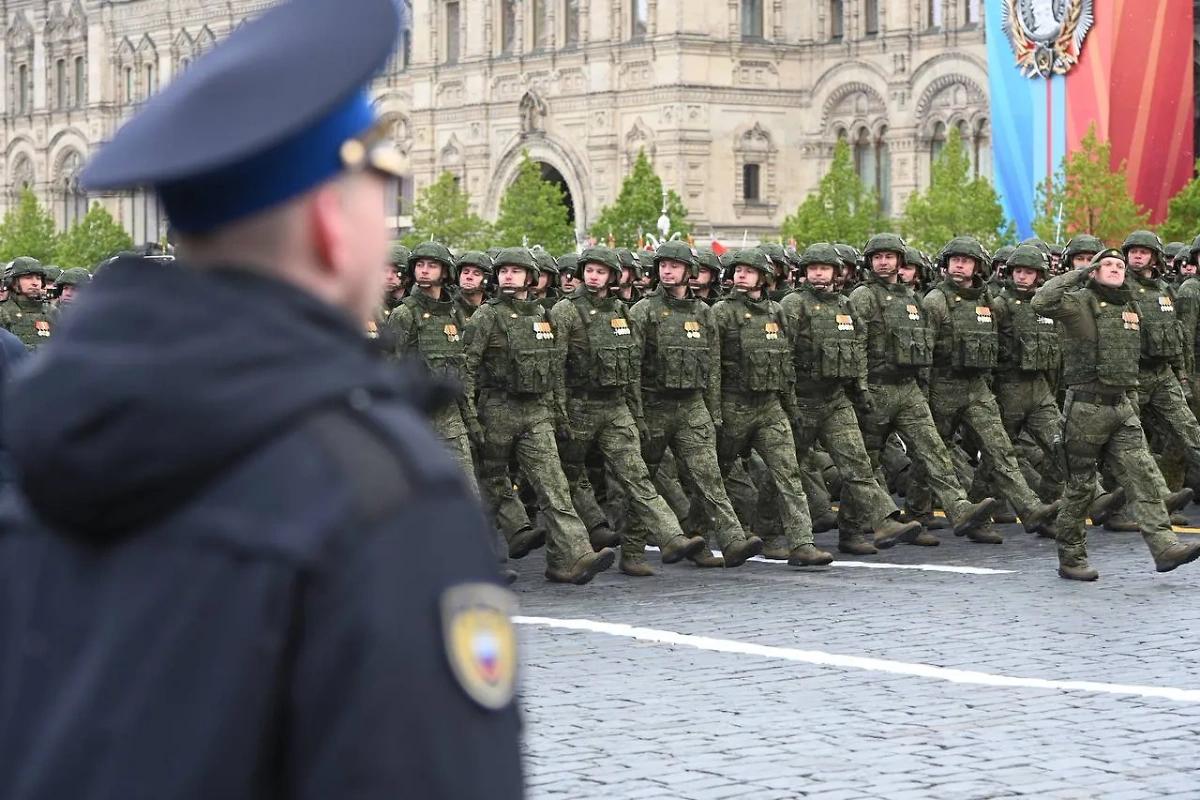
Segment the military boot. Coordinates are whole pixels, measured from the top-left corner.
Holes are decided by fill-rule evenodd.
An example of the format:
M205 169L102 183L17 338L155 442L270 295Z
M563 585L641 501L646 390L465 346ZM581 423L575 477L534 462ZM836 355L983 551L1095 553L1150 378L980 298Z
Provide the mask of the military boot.
M1022 524L1026 533L1036 533L1041 526L1055 519L1062 506L1062 501L1058 500L1053 503L1035 506L1020 515Z
M605 523L601 523L588 532L590 542L594 551L598 551L610 547L617 547L620 543L620 535L614 531Z
M547 531L543 528L534 529L527 527L517 533L508 544L508 557L515 560L523 558L530 552L545 545Z
M839 533L838 551L845 554L856 555L871 555L879 553L877 546L868 541L862 533L854 532ZM898 524L902 524L892 520L886 520ZM921 529L918 524L917 530Z
M1163 501L1168 513L1175 513L1180 511L1188 505L1192 500L1193 496L1193 492L1191 488L1185 488L1165 496Z
M913 543L923 530L921 523L917 521L902 522L897 518L887 517L876 526L873 533L874 547L880 549L888 549L899 543Z
M608 548L601 551L588 554L582 557L569 569L561 567L548 567L544 576L551 582L584 585L592 581L596 575L611 568L616 560L617 552L615 548Z
M906 511L902 511L899 520L903 522L916 521L926 530L939 530L946 529L950 527L948 520L933 514L923 515L916 515Z
M1003 544L1003 536L988 525L985 525L969 530L966 535L969 540L973 542L985 544Z
M824 566L833 562L832 554L819 549L813 544L806 544L793 549L789 555L788 562L789 566Z
M1093 525L1102 525L1124 506L1126 501L1126 497L1123 487L1112 492L1103 494L1094 499L1088 511L1088 515Z
M1123 513L1118 513L1109 518L1103 525L1104 530L1115 532L1125 532L1136 533L1141 531L1141 525L1135 520Z
M953 519L953 531L956 536L964 536L971 530L981 524L989 518L996 501L992 498L987 498L977 503L966 503L956 509Z
M812 529L814 533L821 533L830 531L837 528L837 512L831 509L828 509L812 521Z
M1187 517L1178 513L1174 513L1169 516L1169 519L1172 526L1181 527L1187 527L1191 524Z
M1065 543L1060 540L1057 546L1057 552L1059 564L1058 575L1064 579L1080 581L1096 581L1099 576L1098 572L1090 568L1088 561L1085 545L1081 542L1075 543Z
M1058 571L1059 576L1064 579L1087 582L1095 581L1099 578L1099 573L1085 564L1081 566L1077 565L1071 566L1060 564Z
M1015 513L1011 504L1007 501L997 502L997 506L993 511L991 515L992 522L996 524L1013 524L1017 522L1019 515Z
M922 530L910 544L915 546L930 547L935 547L940 545L940 538L934 534L924 530Z
M725 568L735 568L742 565L749 559L759 554L763 548L763 542L758 536L751 536L733 542L722 550L722 554Z
M698 536L689 538L683 535L675 535L661 551L661 560L663 564L674 564L692 555L699 553L706 545L704 538Z
M1154 558L1157 572L1169 572L1180 566L1190 563L1200 557L1200 541L1190 543L1177 543Z
M720 568L725 566L724 557L715 555L707 546L687 559L697 567L702 568Z
M790 557L790 551L785 542L782 536L766 537L761 552L762 557L767 559L785 561Z
M517 581L519 576L516 570L505 568L500 571L502 581L507 585L512 585Z
M622 551L618 567L621 572L627 575L635 577L648 577L656 575L655 571L647 562L644 553L635 553Z

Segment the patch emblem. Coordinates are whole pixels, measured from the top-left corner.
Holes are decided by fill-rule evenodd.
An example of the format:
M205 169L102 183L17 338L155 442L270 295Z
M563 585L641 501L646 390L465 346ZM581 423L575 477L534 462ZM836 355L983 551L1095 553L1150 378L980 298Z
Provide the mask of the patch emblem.
M779 336L780 327L778 323L770 322L772 323L766 323L764 328L765 332L765 338L768 340L778 340Z
M492 584L479 583L457 585L446 590L440 597L444 644L449 665L460 686L471 700L486 709L499 711L511 703L515 689L517 661L516 637L511 618L516 608L515 596L508 590Z
M535 335L538 340L553 340L554 336L549 322L535 322L533 328L534 326Z
M691 339L698 339L702 338L701 331L701 324L696 321L684 321L684 328L686 332L686 338Z
M1163 295L1158 298L1161 313L1174 313L1172 299L1168 296Z
M977 316L977 321L981 323L992 323L992 311L990 307L981 305L975 308L975 312Z
M913 321L920 321L920 315L919 310L917 305L909 304L907 306L907 310L908 318Z
M835 316L838 330L846 331L850 331L854 330L852 316L840 314Z
M631 335L631 331L626 320L622 318L613 318L611 321L614 335L619 336L626 336Z
M379 336L377 324L374 320L367 320L365 332L367 337L371 339L377 339ZM46 334L41 334L39 331L39 335L49 335L48 330Z
M35 326L36 334L41 337L50 337L50 327L49 322L44 320L35 322Z
M1054 321L1053 319L1041 316L1037 316L1037 322L1041 324L1049 325L1053 325Z
M1127 330L1139 330L1139 317L1137 313L1129 311L1122 312L1123 327Z
M444 326L444 332L449 342L456 342L460 341L460 335L456 325L454 324L448 324Z

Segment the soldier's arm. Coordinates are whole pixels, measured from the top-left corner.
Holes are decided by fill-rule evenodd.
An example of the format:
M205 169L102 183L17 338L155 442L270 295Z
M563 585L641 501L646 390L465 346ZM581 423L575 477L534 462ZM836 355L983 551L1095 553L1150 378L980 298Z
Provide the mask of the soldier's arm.
M928 292L921 302L928 325L939 339L944 335L949 335L950 315L945 294L939 290L935 289Z
M723 418L721 402L722 396L722 376L721 347L723 336L722 312L725 304L720 302L708 309L704 327L708 334L710 364L708 385L705 396L705 401L716 427L723 426Z
M401 358L407 354L411 346L409 335L412 327L413 319L412 311L407 305L401 304L390 313L385 324L391 334L392 344L392 355L397 358Z
M484 304L471 318L467 323L464 332L464 355L465 359L462 380L465 394L473 400L477 395L478 375L483 356L490 342L495 323L495 313L491 305Z
M794 371L794 355L788 358L786 370L791 376L786 387L781 393L781 403L788 418L789 423L794 423L799 417L795 388L796 378ZM782 329L780 335L795 348L795 335L787 314L781 312L780 317Z
M1196 374L1196 344L1198 320L1200 320L1200 308L1197 303L1199 299L1194 286L1191 282L1186 282L1180 288L1177 299L1177 311L1183 338L1184 368L1189 376Z
M864 285L851 292L849 299L853 315L861 329L865 340L869 335L869 330L878 313L877 305L873 293Z
M568 420L566 398L565 373L570 340L581 324L578 312L574 304L569 300L564 299L554 305L547 315L554 333L555 349L555 367L553 371L553 386L550 409L558 426L565 425Z
M1032 300L1031 305L1035 312L1042 316L1060 321L1068 334L1077 333L1084 313L1077 300L1067 295L1087 280L1091 273L1090 267L1070 271L1051 279L1038 290Z
M631 382L624 387L623 393L632 415L640 426L644 416L641 389L641 360L639 356ZM632 309L619 301L620 315L625 319L631 335L637 346L636 351L640 355L643 350L640 340L640 332L633 324L631 317Z

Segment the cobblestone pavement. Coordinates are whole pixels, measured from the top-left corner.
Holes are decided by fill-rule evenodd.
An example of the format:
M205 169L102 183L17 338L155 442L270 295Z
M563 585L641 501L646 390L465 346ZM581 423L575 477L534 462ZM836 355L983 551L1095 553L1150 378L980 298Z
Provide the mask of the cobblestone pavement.
M795 569L776 563L752 563L730 571L658 566L659 576L636 580L613 571L577 588L546 584L539 552L519 562L523 699L530 798L1200 798L1200 563L1158 575L1139 536L1089 529L1092 563L1102 573L1095 585L1057 578L1053 543L1005 526L1002 547L975 544L943 535L938 549L903 546L872 557L842 557L829 568ZM871 568L838 565L842 559L875 564L962 566L996 570L985 574ZM563 629L555 619L615 623L652 631L578 623L590 630ZM664 644L654 631L705 637ZM817 537L831 551L834 533ZM1200 523L1200 506L1184 512Z

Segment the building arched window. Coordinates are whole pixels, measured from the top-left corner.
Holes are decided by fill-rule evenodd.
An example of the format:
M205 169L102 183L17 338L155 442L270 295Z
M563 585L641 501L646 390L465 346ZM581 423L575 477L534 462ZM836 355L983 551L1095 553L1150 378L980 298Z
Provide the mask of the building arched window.
M751 39L764 39L764 23L763 4L762 0L741 0L741 37Z
M527 6L531 15L532 49L539 50L549 48L551 41L548 14L548 0L527 0Z
M57 221L64 232L86 215L88 208L88 199L87 194L80 184L79 176L83 166L83 158L77 151L71 150L61 161L56 174L53 190L57 207L56 212Z
M941 28L943 23L943 6L944 0L928 0L927 16L929 27L934 29Z
M67 79L66 63L65 59L56 59L55 66L55 110L64 110L67 106L67 87L66 83Z
M501 55L510 55L515 52L516 42L516 0L500 0L501 10L501 23L500 27L501 39Z
M985 177L991 176L992 170L990 139L987 120L980 120L975 124L971 138L972 158L972 164L975 175Z
M156 90L156 72L154 64L147 62L144 66L144 78L145 82L144 97L150 97Z
M867 36L874 36L878 35L880 26L879 21L880 16L879 11L879 0L864 0L864 34Z
M843 0L830 0L829 4L830 26L830 40L841 40L844 35L844 4Z
M632 0L631 5L631 38L640 38L644 37L648 34L649 26L648 0Z
M935 125L930 144L930 149L931 163L936 161L940 155L944 147L947 136L947 129L945 123L939 122Z
M132 66L126 66L124 69L124 99L126 103L133 103L136 99L135 75Z
M460 56L460 47L461 21L460 2L454 0L445 4L445 61L452 64L457 62Z
M571 46L578 45L580 41L580 0L564 0L564 37L563 41L565 46Z
M86 105L86 70L84 58L79 56L74 59L74 107L80 108Z
M876 190L881 212L886 215L891 213L890 151L886 139L887 127L883 126L875 136L865 127L860 129L854 143L854 160L856 172L866 188Z
M29 70L27 65L21 64L18 69L18 112L24 114L30 113L31 109L31 103L29 81Z

